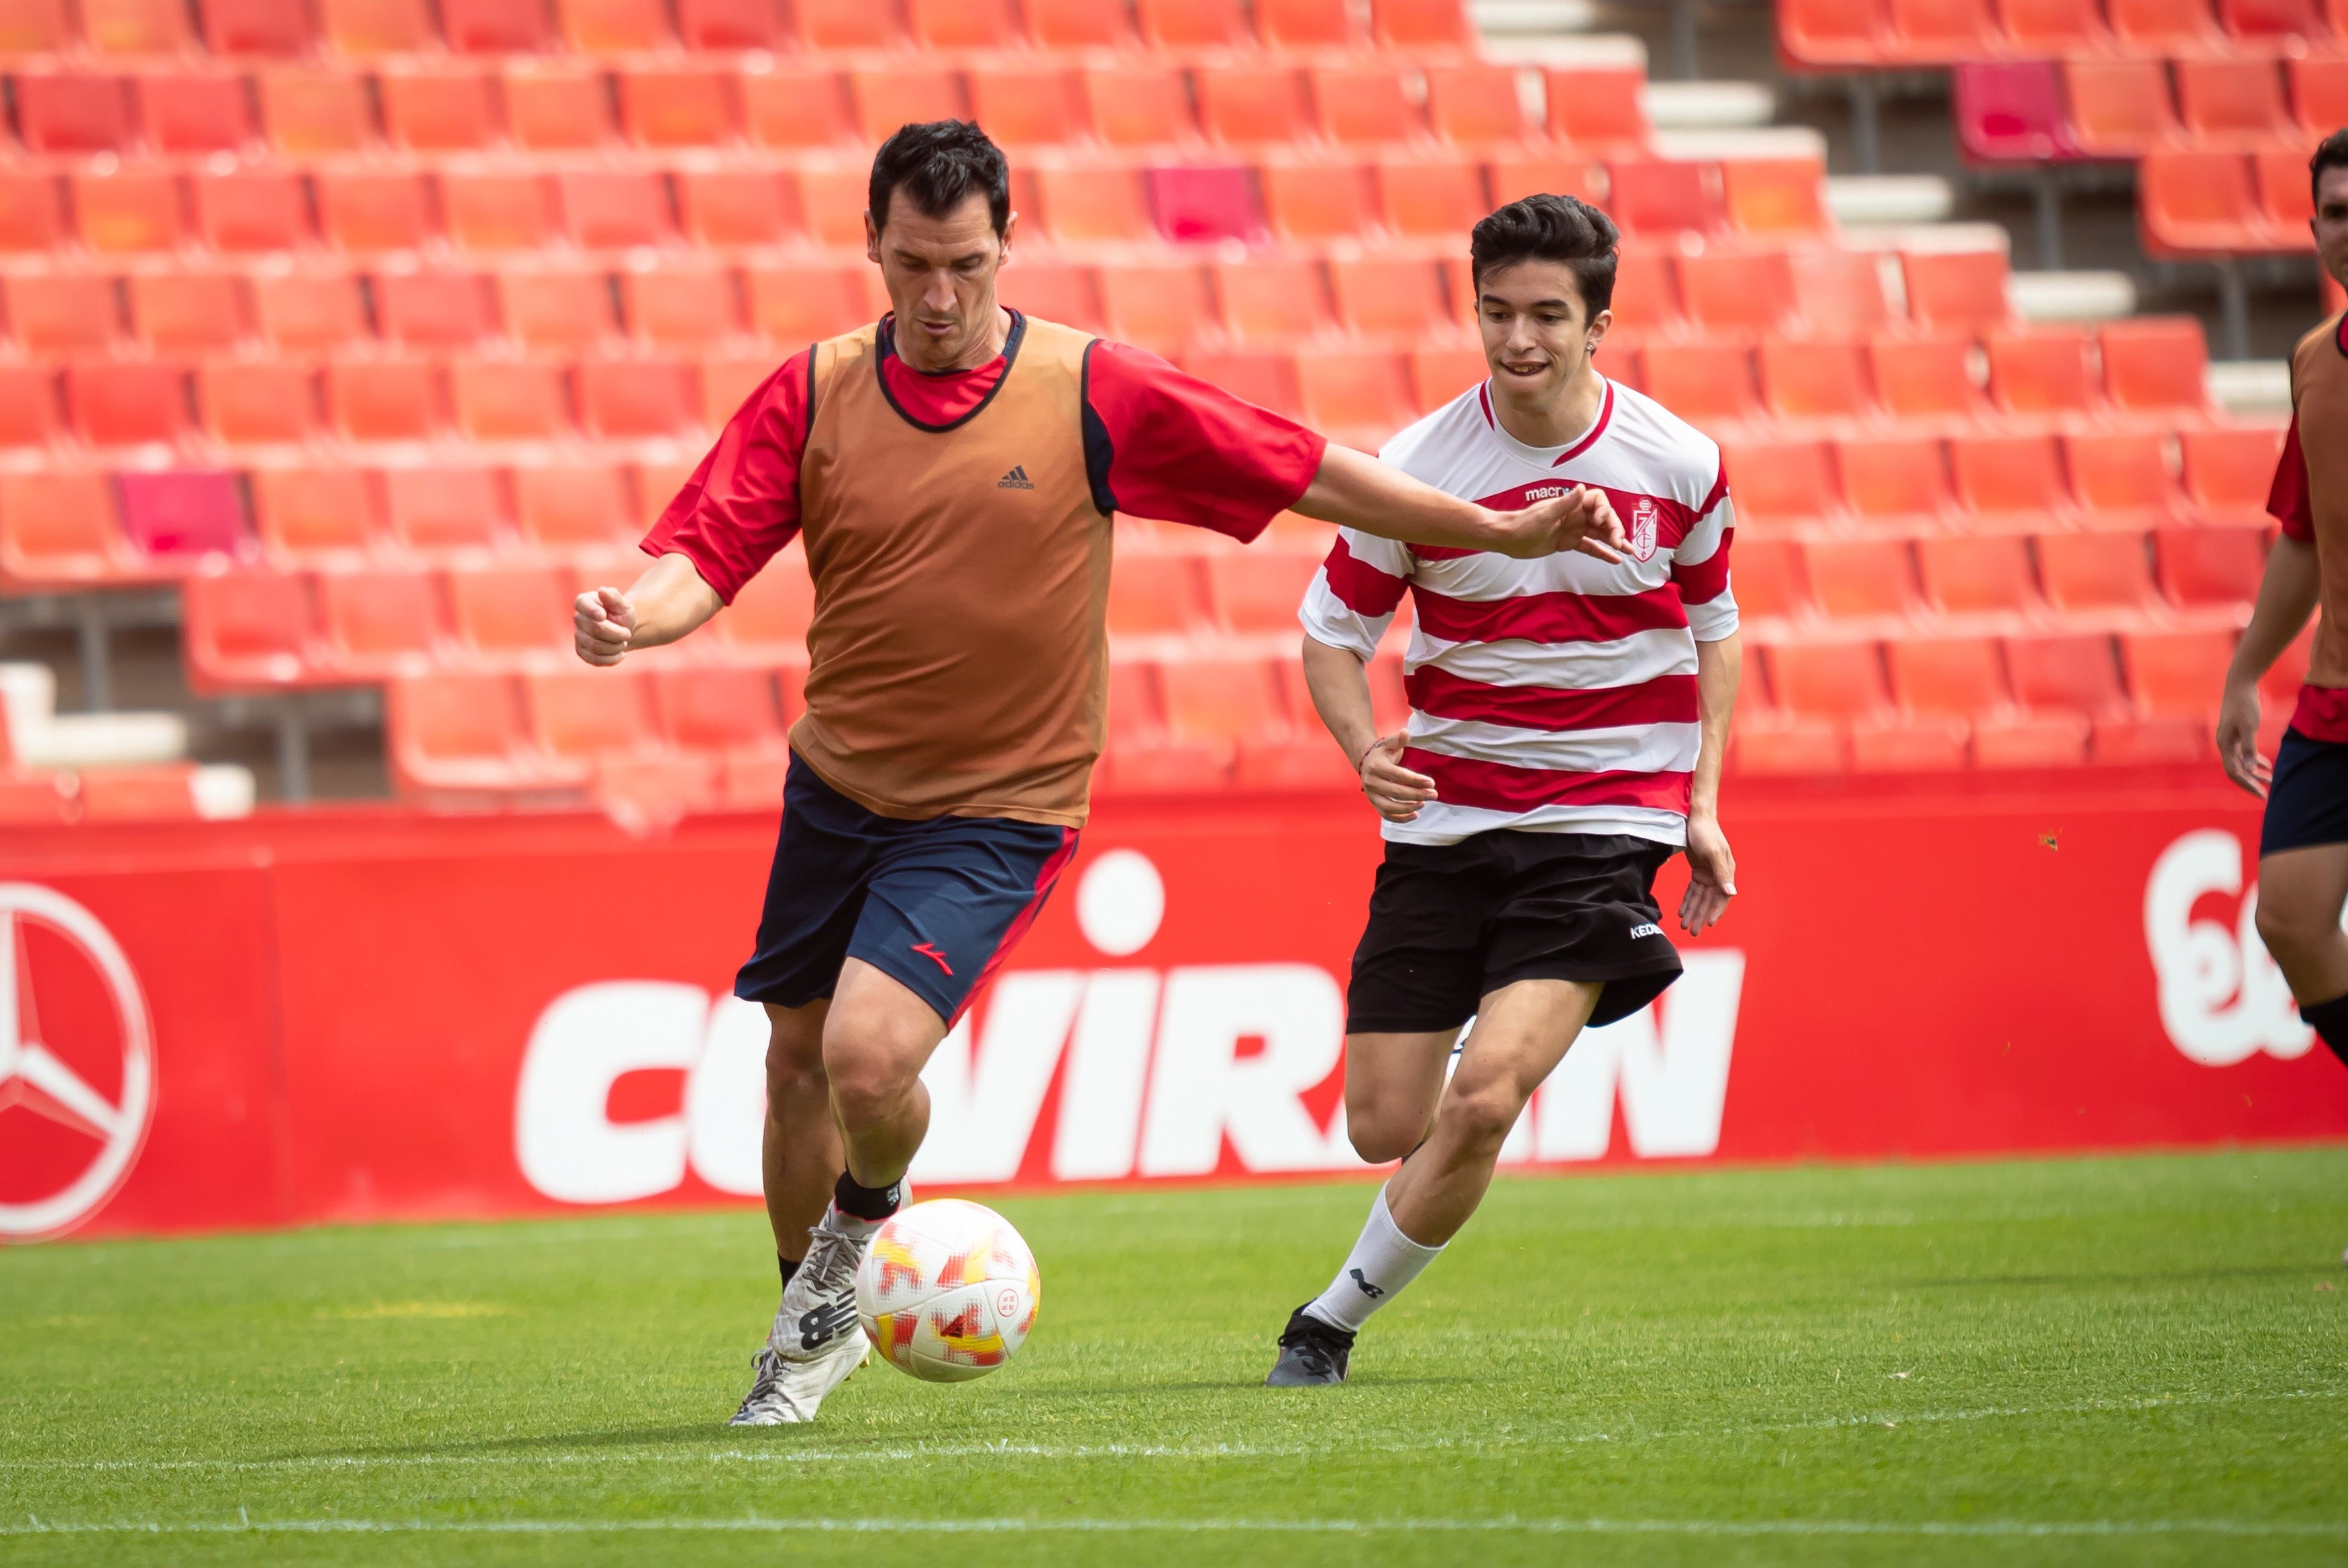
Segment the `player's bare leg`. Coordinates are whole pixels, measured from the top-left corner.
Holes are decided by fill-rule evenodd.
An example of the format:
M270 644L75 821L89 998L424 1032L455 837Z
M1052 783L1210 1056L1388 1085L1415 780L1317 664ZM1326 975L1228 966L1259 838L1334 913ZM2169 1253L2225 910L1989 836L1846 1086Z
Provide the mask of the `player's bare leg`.
M1347 1040L1347 1128L1357 1153L1375 1163L1402 1157L1404 1164L1379 1193L1360 1237L1327 1290L1292 1315L1268 1385L1294 1386L1344 1382L1353 1340L1366 1318L1417 1276L1471 1215L1489 1184L1500 1149L1536 1088L1550 1074L1592 1014L1603 988L1595 984L1532 979L1487 994L1448 1085L1442 1078L1452 1033L1356 1034Z
M2333 1052L2348 1063L2348 933L2342 930L2342 911L2348 903L2348 843L2286 849L2265 856L2260 862L2257 926L2260 937L2281 969L2304 1016Z
M787 1278L769 1340L754 1359L754 1384L733 1419L735 1425L789 1424L812 1420L825 1396L867 1360L869 1348L854 1320L853 1278L872 1235L902 1201L904 1173L926 1131L930 1102L917 1075L945 1033L944 1021L920 996L873 966L850 957L829 1000L798 1009L769 1008L768 1109L764 1160L768 1211ZM796 1269L788 1263L795 1245L805 1253Z

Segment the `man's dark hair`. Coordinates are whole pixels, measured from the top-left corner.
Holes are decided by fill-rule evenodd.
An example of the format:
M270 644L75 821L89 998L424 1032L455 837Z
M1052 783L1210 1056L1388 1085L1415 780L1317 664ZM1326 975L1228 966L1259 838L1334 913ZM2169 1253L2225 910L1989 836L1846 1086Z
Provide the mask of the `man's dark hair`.
M2322 141L2312 157L2310 165L2312 197L2320 202L2320 186L2323 171L2332 168L2348 168L2348 128L2334 131Z
M1604 213L1572 196L1542 193L1529 196L1500 207L1476 224L1471 233L1471 275L1477 289L1490 271L1527 261L1553 261L1570 266L1590 318L1610 308L1618 263L1618 229Z
M868 194L869 208L876 231L885 226L892 192L901 186L920 211L935 219L946 216L974 194L983 194L988 200L994 230L999 238L1005 231L1011 212L1007 164L999 148L973 122L947 119L903 125L879 148L871 169Z

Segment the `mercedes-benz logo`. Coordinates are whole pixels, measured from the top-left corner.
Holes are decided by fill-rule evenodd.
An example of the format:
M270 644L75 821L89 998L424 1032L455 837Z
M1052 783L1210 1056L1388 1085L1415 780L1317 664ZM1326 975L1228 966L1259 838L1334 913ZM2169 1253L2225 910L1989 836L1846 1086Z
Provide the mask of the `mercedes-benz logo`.
M94 1155L61 1190L26 1202L0 1202L0 1239L23 1240L54 1235L72 1228L99 1209L122 1184L139 1153L151 1119L154 1100L151 1027L138 980L118 942L88 909L53 889L28 883L0 884L0 1114L16 1107L86 1136L94 1145ZM45 929L61 938L95 969L118 1014L121 1065L118 1097L111 1101L77 1072L43 1030L26 937L26 927Z

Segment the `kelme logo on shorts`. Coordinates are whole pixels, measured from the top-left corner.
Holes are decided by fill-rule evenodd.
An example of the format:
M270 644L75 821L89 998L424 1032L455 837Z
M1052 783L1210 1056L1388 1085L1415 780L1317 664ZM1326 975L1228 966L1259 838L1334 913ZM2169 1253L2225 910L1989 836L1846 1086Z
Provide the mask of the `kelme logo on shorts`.
M1632 927L1628 934L1630 938L1633 939L1663 935L1661 927L1653 923L1643 923Z

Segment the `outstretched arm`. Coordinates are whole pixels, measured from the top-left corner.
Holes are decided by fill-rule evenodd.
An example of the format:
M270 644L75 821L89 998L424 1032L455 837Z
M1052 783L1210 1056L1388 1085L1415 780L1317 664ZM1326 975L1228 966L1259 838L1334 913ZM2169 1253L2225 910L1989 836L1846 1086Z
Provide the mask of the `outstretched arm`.
M1735 893L1734 855L1718 821L1718 796L1729 726L1742 671L1741 635L1734 632L1718 641L1697 641L1700 750L1692 782L1687 850L1692 876L1679 912L1682 927L1693 937L1720 920Z
M712 618L725 604L685 555L671 552L657 559L625 593L607 586L579 595L574 602L574 646L580 657L592 666L617 665L630 650L676 641Z
M1522 559L1575 550L1611 563L1622 559L1616 548L1625 543L1622 528L1603 491L1583 487L1516 512L1496 512L1430 487L1375 458L1331 442L1313 478L1292 510L1383 538L1412 543L1488 550Z
M2240 641L2227 673L2216 737L2221 763L2228 777L2249 793L2265 797L2272 765L2256 751L2261 712L2257 683L2303 628L2317 605L2321 584L2315 546L2284 533L2276 538L2271 549L2252 616Z

